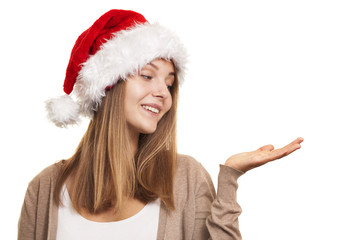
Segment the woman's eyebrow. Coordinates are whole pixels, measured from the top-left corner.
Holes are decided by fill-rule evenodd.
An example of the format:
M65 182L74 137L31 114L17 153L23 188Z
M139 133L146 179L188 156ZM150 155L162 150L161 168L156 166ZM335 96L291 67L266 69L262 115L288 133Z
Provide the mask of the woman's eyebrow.
M149 65L156 69L157 70L159 70L159 67L154 64L150 62L151 63L146 64ZM175 76L175 72L170 72L169 75L174 76Z
M149 65L156 69L157 70L159 70L159 68L154 64L150 62L150 63L147 64Z

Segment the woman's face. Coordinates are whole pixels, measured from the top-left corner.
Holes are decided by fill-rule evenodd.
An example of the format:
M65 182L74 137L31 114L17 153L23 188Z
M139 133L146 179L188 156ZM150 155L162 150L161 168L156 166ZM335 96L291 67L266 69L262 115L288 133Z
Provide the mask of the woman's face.
M162 59L156 59L143 67L137 75L131 76L126 80L124 108L126 120L130 129L136 133L151 134L156 130L157 124L164 115L172 106L172 97L170 91L171 86L174 84L175 74L173 63Z

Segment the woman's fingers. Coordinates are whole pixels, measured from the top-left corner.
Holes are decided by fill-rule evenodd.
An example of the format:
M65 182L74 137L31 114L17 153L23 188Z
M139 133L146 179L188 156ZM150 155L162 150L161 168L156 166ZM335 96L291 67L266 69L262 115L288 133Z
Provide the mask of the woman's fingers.
M299 144L305 140L301 137L299 137L293 141L289 144L287 146L298 144Z
M301 141L302 143L304 139L300 137L296 139L289 144L282 148L285 151L289 154L300 148L301 148Z
M304 140L304 139L300 137L296 139L287 145L280 149L284 149L293 148L293 146L300 147L302 147L298 145ZM261 147L256 151L272 151L274 150L274 146L270 144L268 145L266 145Z
M304 139L300 137L301 138L298 138L282 148L278 149L275 150L270 153L270 161L282 158L301 148L301 147L300 143L303 142Z

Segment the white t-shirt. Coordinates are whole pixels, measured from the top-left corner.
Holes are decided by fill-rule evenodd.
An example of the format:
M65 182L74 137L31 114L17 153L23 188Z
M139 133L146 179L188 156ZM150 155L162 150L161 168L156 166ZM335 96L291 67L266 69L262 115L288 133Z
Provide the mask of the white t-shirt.
M61 198L64 206L60 206L58 210L58 215L57 240L79 240L83 239L90 240L117 240L121 239L142 240L156 239L158 227L160 206L160 200L158 199L153 202L149 203L139 212L135 215L122 221L110 222L96 222L85 219L73 209L68 192L64 185Z

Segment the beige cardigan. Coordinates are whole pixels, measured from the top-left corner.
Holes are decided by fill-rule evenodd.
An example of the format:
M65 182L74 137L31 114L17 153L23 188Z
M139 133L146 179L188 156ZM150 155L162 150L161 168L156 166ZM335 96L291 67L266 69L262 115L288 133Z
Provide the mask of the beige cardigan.
M242 239L238 227L238 217L241 213L241 209L236 200L237 178L244 173L220 164L220 170L218 178L218 189L217 196L210 176L200 163L188 156L182 155L178 155L178 163L174 183L175 211L171 211L166 208L164 204L161 204L157 239L168 239L172 240L181 239L193 239L197 240L208 239ZM58 172L61 161L45 169L30 182L26 193L18 225L18 239L23 240L41 240L45 239L56 240L57 220L58 209L53 200L53 193Z

